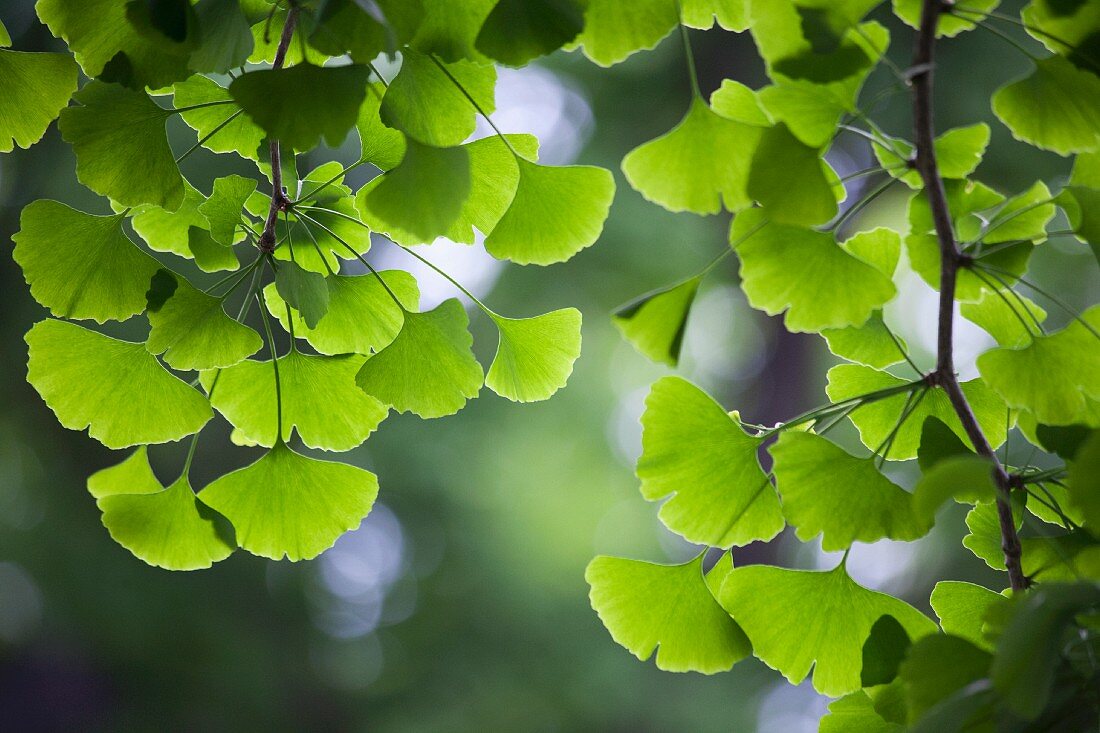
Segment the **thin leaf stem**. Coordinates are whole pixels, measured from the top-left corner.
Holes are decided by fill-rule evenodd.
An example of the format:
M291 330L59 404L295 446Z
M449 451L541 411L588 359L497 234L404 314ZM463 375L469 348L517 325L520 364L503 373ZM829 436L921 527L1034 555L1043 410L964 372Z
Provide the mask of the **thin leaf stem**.
M677 24L680 32L692 93L694 99L703 99L699 83L695 61L687 27L682 22L682 17ZM681 4L677 1L677 8L678 14L682 16Z
M261 315L273 366L276 392L277 434L277 444L283 443L282 422L282 396L278 360L269 317L263 303L259 302L260 298L258 292L255 296Z
M488 123L495 133L504 143L516 159L523 158L513 146L509 140L496 125L489 115L469 92L435 55L433 53L429 56L435 65L440 69L471 104L479 115Z

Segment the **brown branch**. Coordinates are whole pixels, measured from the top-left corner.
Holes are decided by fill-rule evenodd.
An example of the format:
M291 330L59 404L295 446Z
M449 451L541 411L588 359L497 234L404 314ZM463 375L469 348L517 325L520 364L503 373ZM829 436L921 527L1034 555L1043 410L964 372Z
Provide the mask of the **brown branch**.
M282 181L280 142L275 138L269 138L269 156L270 160L272 188L271 201L263 230L258 241L260 251L269 254L274 251L276 241L275 228L280 212L286 211L290 202L285 193ZM299 9L295 4L288 12L272 65L273 71L283 67L299 14Z
M941 14L950 8L949 0L923 0L921 19L911 71L916 156L914 164L922 179L929 203L941 253L941 270L937 354L936 369L928 377L930 383L943 388L977 453L992 461L997 492L996 503L1002 540L1002 548L1012 590L1024 590L1030 584L1021 567L1021 547L1013 516L1010 499L1013 481L999 461L991 445L982 430L960 386L953 364L953 327L955 294L958 270L969 261L958 249L943 182L939 173L934 148L933 79L935 64L936 27Z

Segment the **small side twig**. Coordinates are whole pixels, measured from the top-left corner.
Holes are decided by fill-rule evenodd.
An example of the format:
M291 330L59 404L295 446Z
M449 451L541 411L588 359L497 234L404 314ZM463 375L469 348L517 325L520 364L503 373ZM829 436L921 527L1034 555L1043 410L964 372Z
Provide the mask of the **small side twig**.
M272 187L271 201L263 230L256 244L262 253L269 254L274 251L276 242L275 229L279 214L288 210L290 202L283 188L281 162L281 152L279 140L272 137L269 141L269 152ZM288 13L272 65L273 70L281 69L285 62L286 55L294 33L300 8L292 6Z

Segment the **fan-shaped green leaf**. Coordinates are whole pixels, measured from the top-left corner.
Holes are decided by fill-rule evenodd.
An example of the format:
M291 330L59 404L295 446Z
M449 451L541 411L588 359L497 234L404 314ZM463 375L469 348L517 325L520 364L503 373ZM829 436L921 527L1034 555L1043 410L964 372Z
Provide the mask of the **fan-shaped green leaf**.
M581 349L581 313L572 307L529 318L517 319L505 318L495 314L491 316L499 331L499 340L497 353L486 375L485 385L498 394L516 402L528 402L546 400L565 385Z
M201 502L195 495L186 477L182 477L170 486L152 493L120 493L102 497L96 502L103 513L102 521L114 540L148 564L170 570L192 570L208 568L229 556L236 549L232 528L226 520Z
M63 38L88 77L102 77L108 81L116 81L134 89L164 87L189 75L187 50L142 34L128 19L128 3L121 0L87 0L78 4L67 0L38 0L35 7L38 16L56 38Z
M77 88L77 66L69 55L54 53L28 53L0 50L0 93L6 101L0 112L0 153L12 151L13 144L25 149L40 140L49 125L67 105L70 98Z
M1100 431L1094 430L1077 451L1069 467L1068 492L1071 509L1079 513L1084 523L1094 536L1100 536Z
M773 471L787 522L796 528L798 538L805 543L821 533L823 551L846 549L855 541L870 543L884 538L911 541L925 534L930 526L915 514L911 495L879 472L872 458L857 458L821 436L797 431L784 431L769 451L774 458Z
M546 265L565 261L598 240L609 211L615 189L613 177L606 169L590 166L543 166L518 157L519 178L515 194L509 206L485 240L485 248L492 256L522 264Z
M1096 259L1100 263L1100 212L1100 189L1071 185L1063 188L1056 200L1065 212L1070 224L1071 229L1077 238L1089 245Z
M403 310L394 300L394 295L407 310L418 310L419 291L416 281L411 274L400 270L391 270L363 276L330 275L324 279L328 289L328 310L314 329L310 329L297 311L291 311L295 336L305 340L322 354L368 353L382 349L395 338L403 322ZM263 290L268 309L279 320L285 330L289 330L285 303L272 283Z
M396 46L408 41L416 27L423 19L423 10L419 2L404 0L385 0L368 5L354 0L327 0L320 4L315 18L316 23L309 36L311 46L330 56L350 55L357 62L368 63L384 52L391 53L396 50Z
M979 356L977 364L983 379L1010 407L1028 410L1042 423L1052 425L1067 425L1082 421L1088 409L1088 402L1100 400L1100 351L1097 334L1100 329L1100 307L1093 307L1084 313L1081 321L1075 320L1062 330L1051 335L1034 337L1031 343L1021 348L996 348Z
M1094 73L1077 68L1062 56L1054 56L1036 62L1034 70L1028 76L1002 87L992 97L993 111L1018 140L1064 155L1100 148L1100 78Z
M908 352L905 342L899 337L891 337L891 333L883 320L882 311L875 311L864 325L833 329L825 329L820 332L825 339L831 352L835 355L850 361L879 369L895 364L903 360Z
M1001 531L997 505L991 501L977 503L967 514L965 522L969 531L961 543L977 557L983 560L991 569L1004 571L1006 567L1002 545ZM1021 528L1023 514L1024 500L1018 494L1014 494L1012 504L1013 514L1017 530Z
M236 107L228 90L207 77L197 75L174 85L174 103L177 108L186 108L217 102L225 102L229 104L204 106L182 112L180 116L188 126L195 130L204 147L216 153L234 152L247 159L257 162L261 160L260 148L265 136L264 131Z
M426 55L407 49L403 52L401 70L389 85L381 102L380 117L385 124L422 143L442 147L459 145L475 131L477 110L463 90L471 96L486 114L491 114L494 108L495 69L490 65L480 65L466 60L444 65Z
M20 218L20 229L12 238L15 243L13 256L22 269L32 295L54 315L69 318L92 319L100 323L110 320L124 320L144 310L150 280L159 267L158 262L137 248L121 231L121 216L96 216L78 211L56 201L38 200L25 207Z
M243 66L253 50L253 40L248 22L239 2L235 0L202 0L194 5L200 31L198 44L190 55L189 66L196 71L211 73L224 73L231 69Z
M983 234L982 241L988 244L993 244L1018 240L1040 241L1046 238L1046 226L1054 218L1056 211L1049 189L1043 182L1037 181L1026 191L1010 199L998 209L994 218Z
M497 0L466 0L457 3L452 0L418 0L423 6L423 21L419 23L414 37L410 45L420 53L437 55L447 63L465 59L482 62L485 58L475 47L475 40Z
M928 416L933 416L944 422L964 441L968 441L966 434L945 393L937 388L929 390L912 411L903 425L897 430L886 456L890 460L907 460L916 457L923 423ZM860 365L846 364L829 369L826 393L834 403L905 384L905 380L885 372ZM907 394L901 393L863 405L849 417L859 430L862 443L872 450L879 449L894 430L907 400ZM996 449L1004 442L1006 433L1005 420L1006 406L980 379L962 382L962 388L986 436Z
M479 51L505 65L517 67L524 65L533 59L550 53L576 38L584 26L583 3L579 0L500 0L487 17L477 36L476 46Z
M773 538L784 526L780 503L775 491L760 466L757 455L762 439L748 435L737 421L699 388L680 378L669 376L655 382L646 401L646 409L642 417L643 451L636 467L643 497L651 502L669 497L662 506L658 516L668 528L692 542L725 548Z
M993 501L996 497L996 487L993 480L993 465L986 459L972 453L945 458L924 471L913 492L913 508L918 518L930 526L939 507L949 499L970 503ZM926 423L934 418L927 418Z
M174 441L199 430L213 416L204 397L164 369L142 344L116 340L70 323L51 319L37 323L25 336L29 346L28 379L65 427L75 430L90 428L89 434L110 448L120 448L143 443L160 443Z
M148 460L147 447L142 444L120 463L100 470L90 476L87 481L87 487L90 494L97 499L117 494L146 494L158 492L164 488L153 472Z
M375 430L389 411L377 400L354 387L355 375L364 362L362 356L315 356L292 351L278 358L282 405L282 436L288 439L293 428L306 446L325 450L344 451L357 447ZM277 409L272 362L247 360L221 371L214 386L214 373L204 373L204 383L211 391L211 404L230 421L248 443L270 447L276 443Z
M960 314L983 329L1002 346L1015 347L1029 343L1037 327L1033 324L1045 322L1047 312L1036 304L1022 295L1016 294L997 293L986 290L979 301L961 303Z
M900 668L899 675L904 683L910 721L917 721L927 711L959 690L988 675L993 656L963 638L947 634L933 634L915 643Z
M577 39L577 44L583 47L584 53L589 59L605 67L621 62L636 51L654 48L679 22L678 8L675 0L638 0L625 4L617 0L588 0L584 18L584 29Z
M146 346L150 353L163 355L164 361L176 370L203 370L234 365L255 353L263 346L262 338L253 329L229 317L222 308L222 300L198 290L186 280L177 276L178 287L164 305L155 309L150 307L148 315L151 327Z
M702 99L695 98L686 116L671 131L634 149L623 159L622 169L629 183L647 199L671 211L691 211L701 214L716 214L723 205L731 211L740 210L750 203L746 191L751 156L760 139L761 129L717 115Z
M393 341L368 359L356 376L356 382L363 391L400 412L412 412L424 418L440 417L456 413L468 400L477 396L483 381L483 371L471 352L472 338L467 330L468 318L461 304L455 299L448 299L433 310L421 313L405 312L401 330Z
M1020 15L1027 32L1053 52L1062 55L1079 68L1100 74L1100 9L1092 3L1081 0L1037 0L1026 5Z
M615 640L642 661L649 659L656 649L656 664L659 669L675 672L693 671L708 674L729 670L737 661L751 654L751 647L743 633L712 596L702 571L703 555L682 565L662 565L616 557L598 556L590 562L584 575L590 587L590 603ZM717 566L711 573L721 572Z
M828 713L820 720L818 733L904 733L905 729L902 724L886 720L876 709L875 703L866 691L860 690L835 700L828 705Z
M621 334L642 354L651 360L674 366L678 364L687 322L701 279L698 275L680 283L645 294L614 311L612 321Z
M946 632L966 639L983 649L991 651L993 646L984 633L984 617L990 608L1007 600L1003 596L982 586L960 581L939 581L931 594L930 603L940 621L941 628Z
M400 164L361 190L355 199L365 221L382 231L394 230L408 233L422 242L430 242L439 236L443 236L458 219L471 188L470 155L465 147L438 148L419 144L410 140Z
M762 211L754 209L743 212L736 217L730 231L730 242L741 242L735 246L741 261L740 273L743 289L751 305L772 315L787 311L784 322L789 330L799 332L817 332L823 329L862 325L897 292L889 277L873 266L850 254L828 233L770 222Z
M722 117L756 127L768 127L772 125L772 121L760 102L760 93L732 79L724 79L720 87L712 93L710 99L711 109Z
M805 145L792 134L784 124L765 130L755 151L749 171L747 190L750 197L759 202L769 219L778 223L810 226L825 223L837 214L837 202L826 166L817 149Z
M356 528L371 510L378 491L377 479L374 474L357 467L341 463L320 461L301 455L280 442L260 459L246 467L223 476L206 487L200 494L201 501L227 517L234 527L239 545L253 554L278 560L284 557L292 561L311 559L330 547L342 533Z
M235 175L215 179L211 196L198 206L198 211L207 222L211 238L219 244L230 246L240 239L238 227L241 223L242 213L245 203L256 189L256 180Z
M165 122L170 112L156 105L144 92L130 90L117 85L93 81L73 96L79 105L61 111L59 126L63 138L72 145L77 158L77 178L87 187L125 206L134 206L149 203L174 211L182 203L184 192L183 180L166 137Z
M171 253L189 259L194 259L199 268L207 272L236 268L240 263L230 248L215 243L211 246L191 248L191 230L204 229L210 225L198 208L206 201L206 197L184 179L184 194L181 204L173 211L158 206L144 205L133 209L131 223L134 230L153 251Z
M940 178L951 179L965 179L979 166L989 142L991 133L990 127L984 123L948 130L933 141ZM900 179L911 188L918 189L923 185L919 173L910 167L909 162L913 155L913 148L908 142L894 139L892 148L876 143L872 145L876 158L881 166L893 176Z
M800 684L814 666L813 686L820 693L835 697L861 688L862 647L876 621L883 615L893 616L914 640L936 631L935 624L920 612L896 598L864 588L850 578L843 565L826 572L791 570L761 565L734 568L723 584L718 595L718 600L745 632L752 644L754 655L781 673L793 684Z
M311 150L323 137L330 146L338 146L357 122L360 108L364 100L370 71L368 66L355 64L337 67L320 67L304 63L287 68L254 71L241 75L230 84L229 92L249 117L271 136L298 150Z

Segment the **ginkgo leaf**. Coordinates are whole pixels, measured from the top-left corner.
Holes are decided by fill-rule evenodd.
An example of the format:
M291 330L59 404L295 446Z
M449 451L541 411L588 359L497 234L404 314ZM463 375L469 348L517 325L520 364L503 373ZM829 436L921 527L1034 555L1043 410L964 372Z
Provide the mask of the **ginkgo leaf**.
M747 186L748 195L759 203L770 220L778 223L810 226L825 223L837 214L837 200L826 166L817 149L809 147L793 136L785 125L780 124L764 132L756 148L749 171Z
M1037 326L1046 320L1046 311L1029 299L1019 294L998 293L986 290L979 301L961 303L960 314L986 331L1001 346L1014 347L1030 343Z
M1046 238L1046 226L1056 215L1056 209L1049 190L1043 182L1037 181L1026 191L1009 199L997 210L994 219L986 229L981 240L988 245L1018 240L1040 241Z
M818 733L904 733L905 729L902 724L887 720L877 711L875 703L866 691L860 690L828 703L828 712L819 722Z
M167 140L165 124L170 112L156 105L144 92L130 90L117 85L92 81L72 97L80 104L61 111L59 126L63 139L72 144L77 160L76 170L79 181L89 188L125 206L151 204L171 210L178 208L184 196L183 180Z
M485 241L485 250L498 259L507 259L518 264L546 265L566 261L598 239L609 212L615 189L613 177L606 169L590 166L545 166L517 157L519 178L515 194L507 209Z
M122 216L97 216L78 211L56 201L38 200L25 207L20 216L20 230L11 237L15 243L13 257L20 266L34 298L57 316L78 319L92 319L100 323L110 320L123 320L144 311L150 280L159 267L159 263L136 247L121 230Z
M54 53L26 53L0 49L0 93L6 101L0 112L0 153L10 152L15 144L26 149L40 140L49 125L67 105L70 98L77 88L78 67L69 55Z
M919 446L917 453L918 465L922 472L927 472L940 462L961 456L974 456L973 451L966 445L955 431L936 416L926 416L922 422Z
M671 131L632 150L622 160L622 169L629 183L647 199L671 211L690 211L701 214L715 214L723 205L730 211L740 210L750 203L746 190L749 173L749 162L761 136L761 128L731 120L716 113L701 99L695 98L686 116Z
M477 36L475 44L477 49L489 57L505 65L519 67L540 56L548 54L573 40L584 27L583 4L580 0L500 0L488 15Z
M519 169L513 149L523 156L534 159L538 150L538 140L530 135L511 134L503 136L508 142L497 136L482 138L460 146L468 153L470 170L470 189L460 208L458 216L442 235L453 242L469 244L475 242L475 229L485 234L491 233L513 200L519 180ZM374 218L365 206L361 211L366 223L372 228L384 231L391 240L406 245L421 243L422 238ZM362 188L359 195L365 197L374 185L373 181Z
M192 228L205 228L209 224L198 208L207 198L186 180L183 181L184 195L178 207L172 210L152 205L142 205L133 209L131 223L134 230L153 251L170 253L196 261L204 271L235 268L239 263L230 251L226 250L228 256L215 259L205 257L201 259L190 247L189 235ZM229 259L233 263L228 267L221 267L220 260Z
M930 526L919 519L914 512L911 495L878 471L872 458L857 458L823 437L799 431L784 431L769 451L774 458L773 471L787 522L796 528L798 538L805 543L821 533L823 551L847 549L855 541L870 543L884 538L911 541L925 534Z
M938 704L969 685L988 676L993 656L965 639L948 634L932 634L914 644L899 669L899 675L904 685L909 717L910 721L916 721Z
M681 22L686 26L702 29L710 29L716 21L723 29L739 32L746 30L748 26L748 0L681 0L680 4Z
M1063 155L1100 149L1100 77L1076 67L1062 56L1055 55L1035 62L1035 68L1028 76L1002 87L992 97L992 110L1017 139L1043 149L1053 151Z
M149 309L148 316L151 328L145 347L153 354L161 354L168 365L178 370L202 370L231 366L262 349L263 343L257 331L229 317L222 308L222 299L204 293L193 286L184 278L175 275L178 286L162 307Z
M519 402L530 402L548 399L566 384L581 349L581 313L574 308L565 308L531 318L514 319L492 314L491 318L497 327L499 334L498 350L485 378L485 385L504 398Z
M311 559L330 547L343 532L357 528L370 511L378 492L378 482L374 474L357 467L341 463L321 461L301 455L280 442L256 462L219 478L201 491L200 500L229 519L235 530L238 544L251 553L277 560L286 558L292 561Z
M314 329L328 311L329 291L325 277L318 273L305 270L294 262L283 262L279 267L275 277L275 287L280 297L301 315L308 328Z
M470 95L487 115L494 111L494 90L496 75L493 65L481 65L465 60L449 64L434 61L430 56L407 49L403 52L401 69L389 86L381 102L380 115L383 123L402 132L421 143L441 147L458 145L468 138L475 130L477 110L466 94Z
M984 618L989 609L998 604L1006 602L1007 598L982 586L962 581L939 581L931 593L930 604L940 621L941 628L946 632L966 639L981 648L992 651L994 646L984 633Z
M969 531L961 543L977 557L983 560L991 569L1004 571L1006 567L1002 545L1000 524L997 504L991 501L978 503L967 512L965 522ZM1016 500L1016 494L1012 506L1016 529L1021 528L1024 500Z
M147 38L128 20L128 3L117 0L86 0L77 4L66 0L38 0L34 8L41 21L47 25L54 36L63 39L88 77L120 82L133 89L162 88L191 74L187 68L188 54L185 50L179 51L153 37Z
M446 233L459 217L471 187L470 155L465 147L433 147L409 141L404 156L399 165L362 189L356 196L356 205L367 222L384 232L392 229L409 233L423 242L430 242Z
M423 7L423 21L417 24L416 33L409 45L423 54L435 54L445 61L450 62L466 59L480 62L485 59L475 47L476 37L497 0L467 0L457 3L452 0L418 0Z
M1064 56L1077 67L1095 73L1100 72L1100 51L1097 47L1097 33L1100 29L1100 13L1092 3L1076 0L1061 3L1057 0L1040 0L1026 5L1021 12L1021 19L1028 34L1045 45L1050 51Z
M1069 466L1067 483L1070 509L1078 513L1083 522L1094 536L1100 536L1100 471L1100 431L1093 430L1090 436L1078 450Z
M1010 407L1028 410L1042 423L1050 425L1067 425L1082 421L1088 409L1087 402L1100 400L1100 351L1097 334L1100 330L1100 307L1093 307L1060 331L1050 335L1035 336L1030 343L1020 348L997 348L978 356L977 365L983 379Z
M724 79L720 87L711 94L710 101L711 109L722 117L756 127L764 128L772 126L773 122L762 105L760 99L760 93L732 79Z
M224 73L231 69L243 66L252 52L254 44L249 24L242 7L236 0L200 0L194 8L199 29L199 42L190 55L189 66L196 71L208 73Z
M231 246L240 239L238 228L241 223L242 213L245 203L256 189L256 181L236 175L231 175L214 180L212 194L196 208L207 223L211 238L221 245Z
M913 640L935 632L936 626L931 620L909 605L893 597L864 588L851 579L842 564L830 571L805 571L758 565L735 568L722 585L717 598L750 639L755 657L784 675L793 684L799 684L813 668L813 687L820 693L831 696L842 695L861 688L862 647L876 621L885 614L894 617Z
M1056 200L1065 213L1072 231L1078 239L1088 244L1098 262L1100 262L1100 212L1100 190L1090 187L1071 185L1063 188Z
M212 416L209 405L202 395L164 369L142 344L116 340L70 323L51 319L37 323L24 337L29 345L28 379L65 427L75 430L89 429L89 434L111 449L141 444L171 442L198 431Z
M834 329L825 329L820 332L825 339L831 352L835 355L850 361L879 369L895 364L903 360L908 352L905 342L899 337L892 337L891 332L885 323L881 311L875 311L863 325Z
M383 171L387 171L399 164L405 153L405 135L399 131L386 126L382 121L380 115L380 106L386 89L379 81L368 84L366 97L360 109L356 127L360 140L361 159L368 161Z
M651 360L667 364L674 367L678 364L688 319L701 279L697 276L672 286L647 293L614 311L612 321L621 334L642 354Z
M147 446L142 445L132 452L128 457L118 464L102 469L88 477L87 486L89 493L97 499L117 494L146 494L158 492L164 488L153 472L148 459Z
M382 349L395 338L403 322L403 309L417 311L419 303L419 290L416 281L411 274L400 270L390 270L362 276L329 275L324 279L328 289L328 309L315 328L310 329L297 311L291 311L295 336L305 340L321 354L368 353ZM265 301L269 310L280 322L285 330L289 330L285 303L272 283L264 289ZM394 301L395 295L401 305Z
M646 409L642 417L643 449L636 468L643 497L649 501L656 501L669 497L660 508L659 517L668 528L692 542L726 548L772 538L782 530L784 522L778 497L756 456L763 439L748 435L739 423L702 390L681 378L669 376L655 382L646 401Z
M348 54L352 59L362 63L370 62L383 52L393 52L396 45L405 43L411 36L411 32L422 19L422 9L419 2L409 2L401 0L366 5L352 0L328 0L319 6L315 18L316 22L309 35L310 45L328 55L337 56ZM412 26L406 28L406 20Z
M228 90L207 77L196 75L182 82L175 83L173 100L176 107L187 109L179 114L184 122L196 132L204 147L216 153L234 152L247 159L258 162L261 158L259 151L265 136L264 131L236 106ZM222 105L212 102L227 102Z
M789 330L797 332L817 332L824 329L861 325L895 295L896 289L891 279L875 267L850 254L828 233L770 222L761 210L753 209L741 213L734 220L730 233L731 242L738 242L736 249L741 261L740 273L743 289L750 304L772 316L787 310L784 323Z
M1031 241L1018 241L1003 247L998 247L988 255L981 258L981 264L999 269L997 275L1003 284L996 281L987 273L977 271L970 267L959 267L955 296L957 300L965 302L977 302L994 288L1003 292L1017 278L1026 272L1031 255L1035 247ZM933 288L938 289L940 285L940 265L941 257L939 244L935 234L911 234L905 239L911 268ZM1008 292L1008 297L1015 298Z
M306 446L333 451L345 451L357 447L374 431L389 412L379 401L354 387L355 376L365 359L359 355L315 356L293 350L278 359L282 412L282 438L289 438L293 428ZM277 408L272 362L247 360L216 373L208 372L203 375L204 385L211 390L211 403L240 433L249 443L269 447L277 443Z
M303 63L288 68L259 70L243 74L230 84L229 92L249 117L271 136L295 149L304 151L314 148L322 138L331 146L338 146L357 122L360 106L364 101L370 70L368 66L355 64L336 67L321 67Z
M974 125L948 130L934 140L934 149L941 178L950 179L965 179L978 167L989 143L991 132L990 125L979 123ZM919 189L923 185L920 175L909 163L913 155L913 147L907 142L895 139L891 148L878 143L872 145L875 156L882 167L893 176L900 179L913 189Z
M201 502L195 495L186 477L182 477L171 485L153 493L118 493L98 499L97 504L103 513L102 521L113 539L147 564L170 570L192 570L208 568L229 556L236 548L232 528L226 520Z
M883 447L885 440L893 433L893 440L884 456L891 460L909 460L917 455L923 423L929 415L941 420L969 445L969 440L945 392L937 388L931 388L911 411L906 421L894 432L909 396L904 393L890 396L863 405L849 416L859 431L861 440L871 451ZM855 364L845 364L831 368L828 373L827 395L834 403L902 385L907 381L886 372ZM979 379L962 382L962 389L983 431L995 449L1004 442L1006 434L1006 405Z
M937 37L953 37L965 31L973 30L979 21L975 19L967 19L971 13L983 17L997 8L1001 0L962 0L956 3L959 13L949 12L940 13L937 21L936 32ZM898 18L913 28L919 28L921 15L922 0L893 0L893 9Z
M662 565L616 557L598 556L589 563L584 576L590 587L590 602L614 640L642 661L648 660L656 649L656 667L671 672L691 671L711 674L729 670L738 661L752 653L746 636L713 597L703 574L703 554L695 559L680 565Z
M588 0L584 18L584 29L577 40L587 57L599 65L607 67L620 62L638 50L652 49L675 27L679 20L678 7L675 0L638 0L624 4L618 0Z
M405 312L401 330L393 341L368 359L356 376L356 382L363 391L400 412L412 412L423 418L440 417L456 413L471 399L477 396L483 382L483 370L471 352L472 338L467 328L468 318L460 302L452 297L432 310L421 313Z

